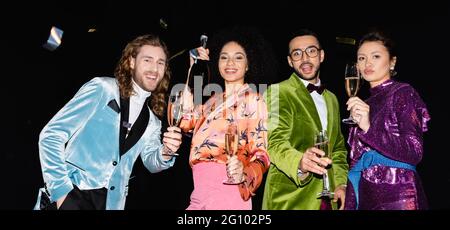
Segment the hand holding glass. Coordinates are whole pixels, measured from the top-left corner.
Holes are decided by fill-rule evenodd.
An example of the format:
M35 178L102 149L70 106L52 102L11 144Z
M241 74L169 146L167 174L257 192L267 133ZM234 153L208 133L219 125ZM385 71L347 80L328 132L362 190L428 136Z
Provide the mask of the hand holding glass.
M171 95L169 96L167 113L168 123L170 127L178 127L181 122L183 115L182 111L183 109L181 97L181 92L177 92L175 95ZM176 156L180 155L176 153L169 149L168 148L168 152L163 152L163 154L161 155L168 156Z
M239 134L237 124L233 123L232 123L228 125L227 130L225 134L225 149L226 153L230 158L237 154L239 139ZM227 171L227 180L223 181L224 184L233 185L239 184L243 182L243 178L241 175L240 179L234 179L236 178Z
M346 64L345 75L345 88L348 96L351 97L355 97L358 92L359 91L361 78L358 70L357 69L356 64L352 63L353 64ZM342 120L343 123L347 124L352 125L356 124L356 122L352 116L350 115L349 117Z
M324 130L316 134L315 141L315 147L325 152L325 154L323 157L331 158L329 150L329 142L326 131ZM318 193L318 197L322 198L324 197L333 198L334 194L335 193L330 191L330 186L329 179L327 173L326 173L324 174L323 175L323 187L322 192Z

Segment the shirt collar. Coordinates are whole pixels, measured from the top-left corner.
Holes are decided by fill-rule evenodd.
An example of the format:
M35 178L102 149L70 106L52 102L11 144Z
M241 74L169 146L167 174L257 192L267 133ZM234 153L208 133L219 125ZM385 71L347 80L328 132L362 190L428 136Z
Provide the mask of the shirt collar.
M306 88L308 84L313 84L309 82L299 77L299 78L304 85ZM318 78L318 82L315 84L312 85L319 86L321 85L321 82L320 78Z
M387 79L387 80L380 84L372 88L370 88L370 91L371 95L377 94L379 92L384 91L384 89L385 89L389 86L395 82L391 79Z
M143 89L132 79L133 92L134 92L131 97L131 98L136 100L140 102L142 102L146 100L151 94L151 92L149 92Z

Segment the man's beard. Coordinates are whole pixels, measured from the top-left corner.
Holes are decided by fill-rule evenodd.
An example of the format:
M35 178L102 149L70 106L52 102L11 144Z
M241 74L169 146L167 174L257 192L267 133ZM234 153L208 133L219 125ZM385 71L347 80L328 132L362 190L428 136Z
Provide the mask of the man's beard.
M297 76L304 80L308 81L313 80L317 78L318 78L318 77L320 73L320 66L315 72L314 76L308 79L295 68L294 67L294 72L295 72Z
M163 79L158 76L154 81L153 84L145 84L145 77L143 76L138 76L137 70L131 73L133 73L132 77L134 80L141 88L148 92L153 92L158 89L159 85L160 84L162 80ZM142 74L145 75L152 71L146 71ZM134 79L135 78L140 79L138 80Z

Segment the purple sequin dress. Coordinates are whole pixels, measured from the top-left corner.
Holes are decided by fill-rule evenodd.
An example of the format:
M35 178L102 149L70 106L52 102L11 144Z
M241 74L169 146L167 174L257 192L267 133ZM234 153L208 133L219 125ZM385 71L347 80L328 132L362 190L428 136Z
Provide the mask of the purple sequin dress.
M356 127L351 128L348 141L351 148L350 155L350 168L352 168L364 153L370 150L374 150L391 159L413 165L417 165L421 161L423 153L423 142L422 133L427 130L427 122L430 118L426 106L416 91L409 84L397 82L393 80L388 80L370 90L371 96L365 101L370 107L370 119L371 125L367 133ZM427 209L427 201L417 172L406 169L375 165L363 171L359 185L359 210L406 210ZM354 190L349 181L346 194L345 209L354 210L356 206Z

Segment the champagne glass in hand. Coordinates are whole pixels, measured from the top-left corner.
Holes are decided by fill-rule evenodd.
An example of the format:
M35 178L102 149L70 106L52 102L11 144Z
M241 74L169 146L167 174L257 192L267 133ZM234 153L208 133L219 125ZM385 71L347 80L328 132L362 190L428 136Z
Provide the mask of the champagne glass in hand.
M315 147L325 152L325 155L322 157L326 157L331 159L329 148L329 142L326 131L324 129L317 134L316 133L315 142ZM322 192L318 193L318 197L323 198L333 198L334 194L335 193L330 191L330 186L329 179L327 173L323 174L323 187Z
M351 97L355 97L358 92L360 88L360 84L361 78L358 70L357 69L356 64L352 63L353 64L346 64L345 75L345 88L348 96ZM350 115L349 117L342 120L343 123L347 124L352 125L356 124L356 122L352 116Z
M182 111L183 109L182 99L181 95L181 91L179 92L178 92L174 95L170 95L169 97L168 104L168 108L167 113L168 123L170 127L177 127L180 125L183 115ZM167 148L168 151L163 153L164 156L176 156L180 155Z
M236 155L238 147L239 138L239 134L237 124L235 123L231 123L230 125L229 123L227 130L225 134L225 149L226 153L230 158L234 157L238 157ZM239 179L236 178L235 175L231 175L229 171L227 169L227 180L223 181L224 184L233 185L239 184L243 182L243 175L241 174Z

